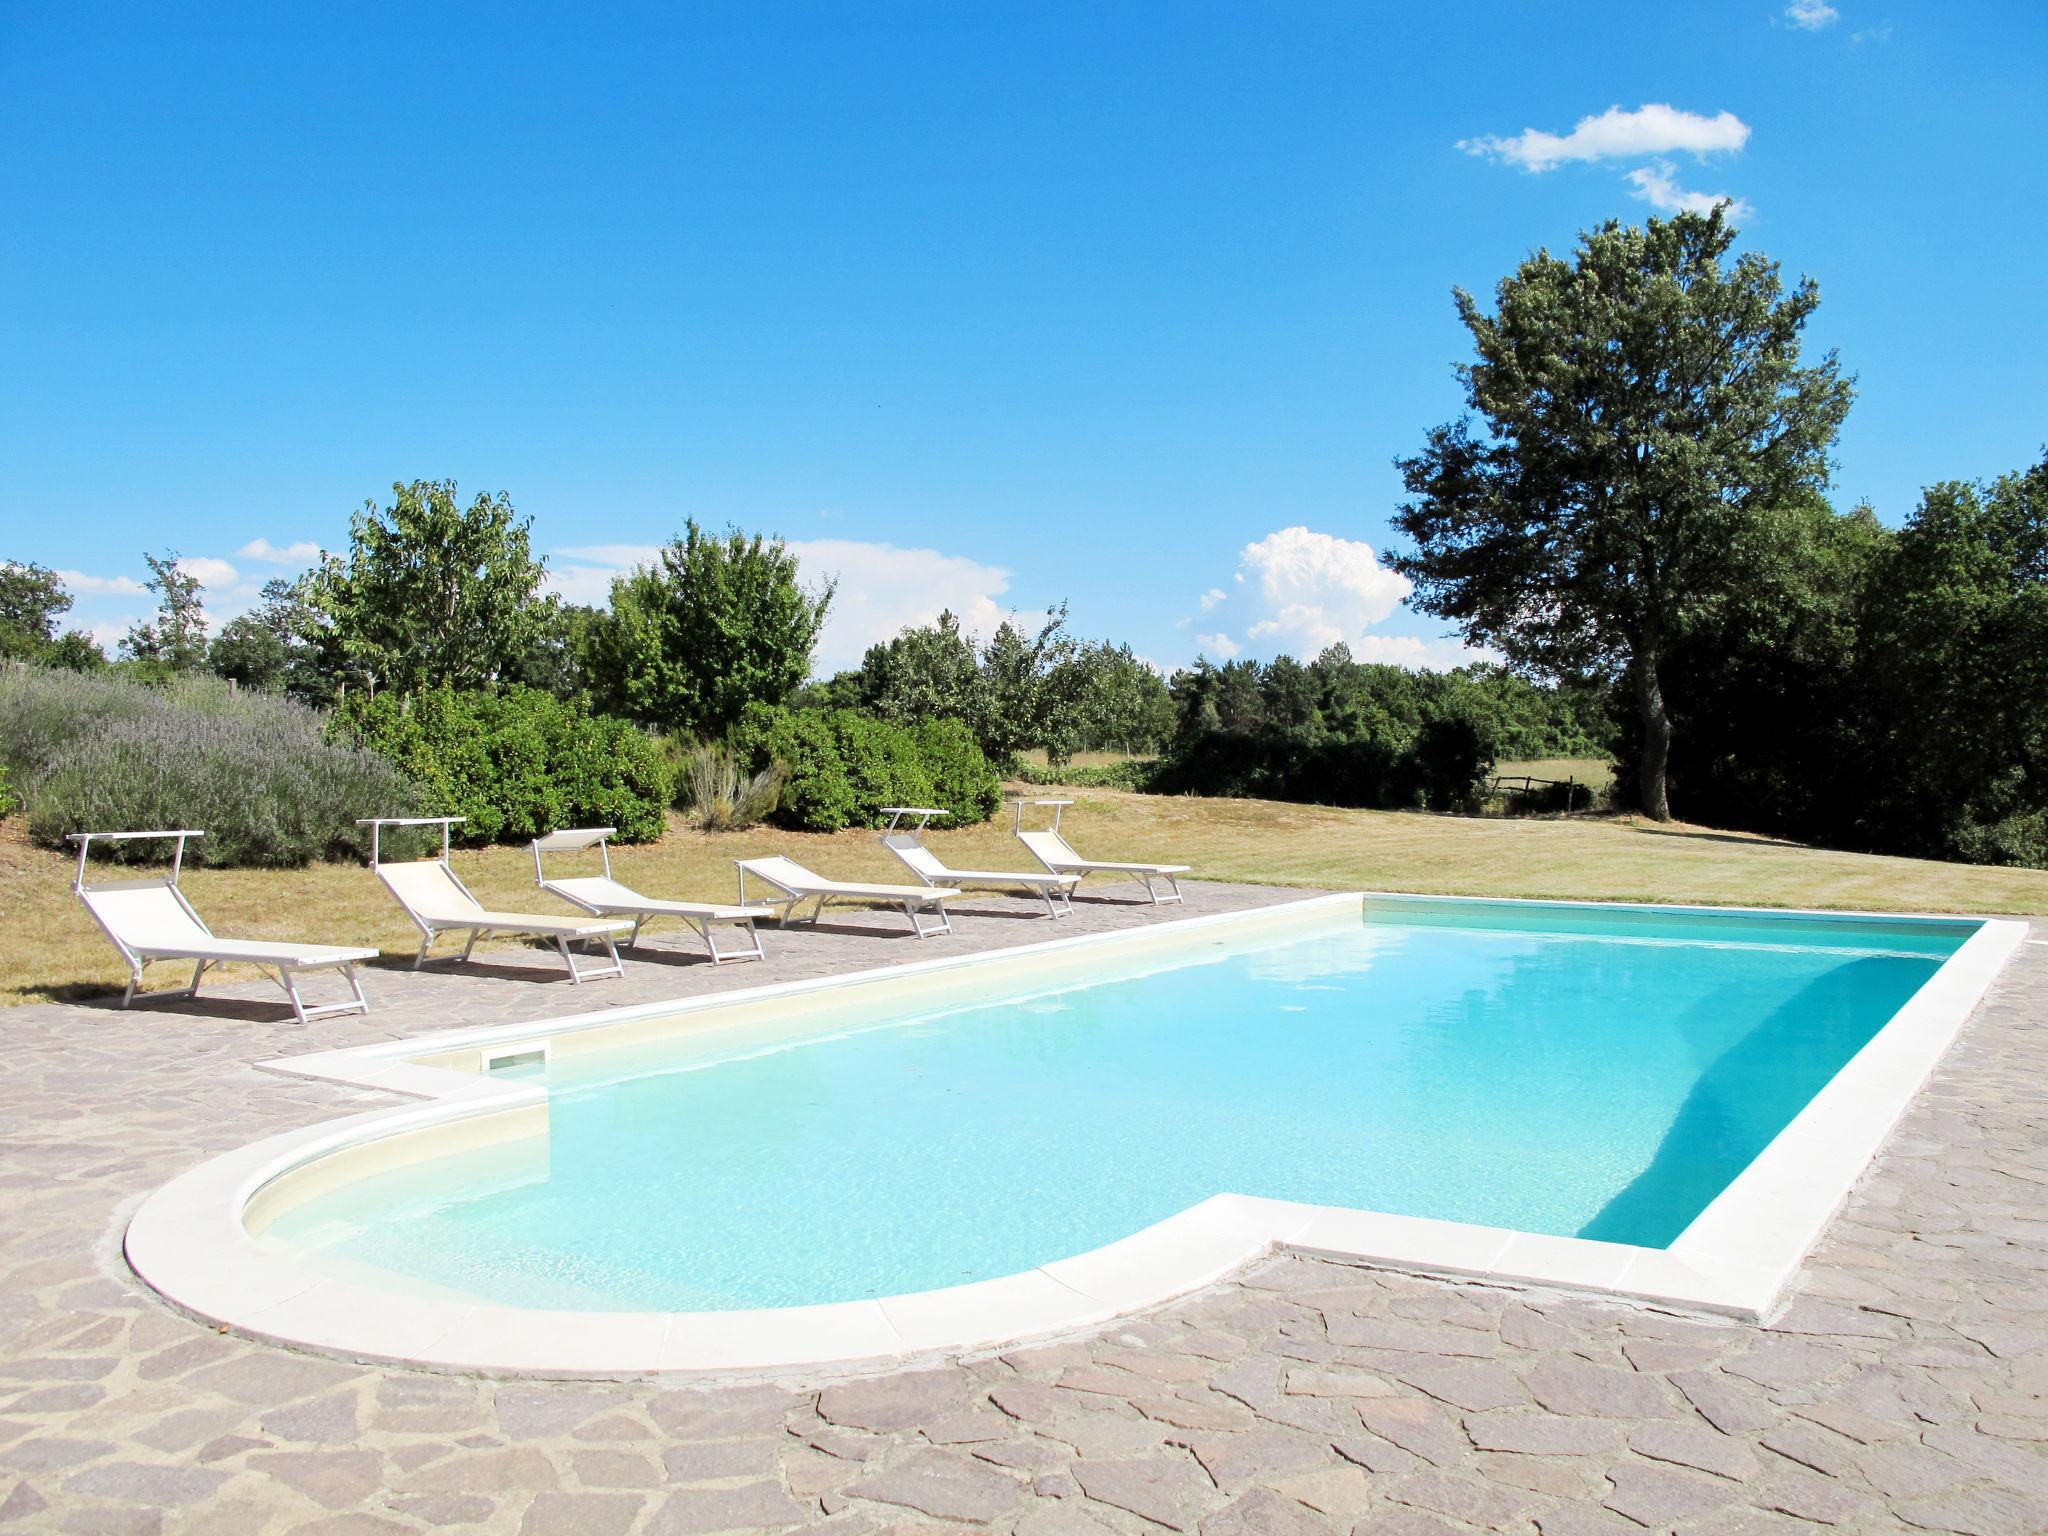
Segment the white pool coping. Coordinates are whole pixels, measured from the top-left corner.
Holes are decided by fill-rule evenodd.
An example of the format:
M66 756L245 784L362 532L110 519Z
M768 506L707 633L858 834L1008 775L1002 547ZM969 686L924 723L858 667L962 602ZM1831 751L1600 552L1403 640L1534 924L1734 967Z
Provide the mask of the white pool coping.
M415 1101L273 1136L203 1163L150 1195L129 1224L124 1248L135 1273L181 1310L248 1336L354 1359L508 1375L627 1378L662 1372L780 1373L866 1367L1067 1333L1158 1304L1219 1279L1277 1247L1332 1259L1500 1284L1579 1290L1681 1310L1759 1321L1772 1311L1788 1281L2028 930L2027 922L1994 918L1420 896L1378 892L1338 894L829 977L512 1025L466 1029L258 1063L273 1071L381 1090ZM1313 915L1374 899L1693 914L1981 924L1978 929L1666 1250L1223 1193L1111 1244L1015 1275L957 1287L854 1302L746 1311L675 1313L541 1310L381 1286L370 1272L350 1273L301 1261L253 1236L244 1218L264 1188L323 1159L398 1135L546 1105L545 1088L416 1062L422 1055L517 1046L646 1019L689 1016L860 984L889 982L1093 948L1132 949L1225 928Z

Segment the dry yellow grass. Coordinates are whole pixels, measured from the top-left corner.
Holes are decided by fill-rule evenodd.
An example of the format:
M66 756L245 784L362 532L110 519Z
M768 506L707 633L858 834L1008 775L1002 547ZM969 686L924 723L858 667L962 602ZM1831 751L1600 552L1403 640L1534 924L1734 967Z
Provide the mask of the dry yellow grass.
M1138 758L1150 757L1156 754L1134 754L1112 751L1084 751L1073 754L1066 766L1080 768L1118 764ZM1021 753L1023 760L1042 768L1047 765L1047 755L1042 748L1030 748Z
M1613 764L1607 760L1591 758L1561 758L1553 759L1513 760L1497 762L1493 770L1496 777L1529 777L1562 781L1569 779L1588 786L1597 793L1613 780Z
M1161 797L1076 790L1066 826L1084 854L1190 862L1198 878L1290 885L1462 894L1916 911L2048 914L2048 872L1979 867L1832 852L1746 835L1617 819L1507 820L1348 810L1257 801ZM0 825L0 920L7 935L0 1004L74 998L118 986L122 970L110 946L69 892L70 860L26 843L18 820ZM415 934L381 886L359 865L326 865L299 871L192 871L184 885L198 908L220 932L378 945L392 954L411 954ZM815 836L773 830L710 835L677 827L658 845L617 849L614 864L621 878L654 894L724 900L733 894L733 858L786 851L829 875L898 879L901 869L865 830ZM556 904L533 889L530 856L521 848L458 852L457 870L487 904L552 911ZM989 825L933 835L942 857L959 867L1026 867L1005 812ZM167 964L153 982L176 986L180 970Z

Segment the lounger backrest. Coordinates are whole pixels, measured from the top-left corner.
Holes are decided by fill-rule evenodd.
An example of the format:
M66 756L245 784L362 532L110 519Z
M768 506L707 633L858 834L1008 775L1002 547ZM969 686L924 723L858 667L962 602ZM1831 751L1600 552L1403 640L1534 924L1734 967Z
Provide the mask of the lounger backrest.
M180 901L168 880L135 881L87 890L80 894L90 910L118 941L131 949L174 949L208 942L211 936Z
M466 920L484 910L455 879L447 866L437 858L400 863L382 862L375 871L401 903L416 916L427 919L444 918Z
M762 858L739 861L739 868L787 891L813 890L832 884L790 859L781 855Z
M544 881L541 888L599 913L611 910L637 911L646 904L638 893L614 880L603 876L591 876Z
M948 872L946 867L930 849L913 839L888 839L885 843L903 863L922 878L942 882Z
M1053 870L1083 862L1058 833L1043 831L1022 831L1017 834L1020 840L1044 865Z

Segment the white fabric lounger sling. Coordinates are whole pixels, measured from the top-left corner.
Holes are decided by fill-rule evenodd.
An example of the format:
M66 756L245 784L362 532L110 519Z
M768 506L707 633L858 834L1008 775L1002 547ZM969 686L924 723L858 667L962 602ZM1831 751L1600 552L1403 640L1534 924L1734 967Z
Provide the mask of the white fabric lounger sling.
M422 965L435 938L440 932L467 932L468 939L460 959L467 962L479 937L489 933L523 933L552 939L574 983L623 975L623 964L616 950L615 937L632 926L625 922L486 910L455 873L450 862L450 828L463 817L367 818L357 824L372 827L372 868L423 935L414 969ZM443 845L440 857L395 863L381 861L380 836L384 827L440 825ZM579 970L570 947L571 941L603 945L610 965Z
M1141 881L1154 905L1184 901L1176 876L1189 871L1188 865L1090 860L1082 857L1066 842L1059 829L1062 810L1074 802L1067 800L1046 799L1027 802L1020 799L1014 802L1014 834L1049 872L1083 877L1097 873L1130 875ZM1052 828L1039 831L1027 831L1022 828L1022 810L1026 803L1054 809ZM1168 888L1168 894L1162 895L1154 883L1162 881Z
M672 901L647 897L614 879L607 844L615 827L559 830L532 841L537 883L541 889L595 916L633 920L629 947L637 947L644 924L656 917L677 917L699 934L714 965L736 960L766 959L755 920L775 915L773 907ZM583 850L595 846L601 851L604 875L549 879L543 866L543 853ZM741 929L747 946L720 950L713 935L715 924Z
M1071 892L1081 879L1080 875L1035 871L1007 871L955 870L945 865L938 855L922 842L922 834L932 820L950 814L945 809L916 807L881 807L882 812L892 817L880 841L927 886L1024 888L1043 899L1049 919L1071 915ZM914 828L902 829L900 825L907 816L919 818Z
M778 924L787 924L796 908L813 899L817 904L808 921L815 924L830 899L869 900L900 905L919 939L952 932L943 902L960 894L956 888L834 881L820 876L784 856L735 861L738 874L740 904L747 905L746 883L749 875L782 894L782 899L769 903L779 908ZM936 922L926 922L925 913L935 914Z
M205 835L197 830L71 834L80 851L73 889L122 956L131 971L122 1002L127 1008L141 983L145 964L157 960L188 960L196 963L192 983L185 995L197 997L206 969L233 963L253 964L271 973L286 994L297 1021L369 1010L354 969L356 963L376 958L376 949L294 943L282 940L221 938L214 935L186 898L178 884L186 840ZM144 839L175 839L176 849L168 877L87 884L87 851L93 841L125 841ZM298 972L334 968L349 986L350 1000L308 1008L298 989Z

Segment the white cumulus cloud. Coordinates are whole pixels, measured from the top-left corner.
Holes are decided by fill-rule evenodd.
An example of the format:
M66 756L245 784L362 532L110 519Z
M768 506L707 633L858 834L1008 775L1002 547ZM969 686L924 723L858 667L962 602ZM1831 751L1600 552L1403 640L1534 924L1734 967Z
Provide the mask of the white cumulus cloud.
M226 560L210 557L182 557L176 562L179 570L197 580L208 589L233 587L242 579L239 570Z
M1244 547L1240 555L1240 574L1248 578L1261 615L1247 630L1249 639L1272 637L1309 657L1337 641L1351 642L1392 614L1413 589L1408 579L1382 565L1371 545L1295 526L1277 531Z
M1560 164L1686 152L1698 155L1740 151L1749 139L1751 128L1726 109L1711 118L1656 102L1630 111L1615 105L1602 113L1581 118L1570 133L1562 135L1532 128L1510 137L1488 135L1459 141L1458 147L1470 154L1491 158L1534 172L1551 170Z
M1456 639L1385 633L1377 628L1402 610L1413 583L1381 562L1372 546L1298 525L1281 529L1243 546L1229 592L1215 586L1203 595L1204 612L1230 605L1222 617L1230 627L1193 636L1206 656L1227 661L1251 650L1260 657L1284 653L1309 661L1333 644L1344 643L1357 660L1440 670L1498 657Z
M804 580L813 585L835 575L839 582L817 649L815 668L822 675L857 665L868 646L893 637L905 627L928 624L949 608L968 632L985 638L1009 616L1009 606L998 601L1009 588L1009 572L971 559L926 548L902 548L884 543L826 539L790 541Z
M1839 20L1839 10L1824 0L1792 0L1784 12L1785 17L1794 27L1809 31L1819 31Z
M306 565L316 559L320 552L319 546L311 541L297 541L281 547L273 544L264 537L257 537L235 551L239 557L275 565Z
M1725 192L1705 193L1685 188L1677 183L1675 167L1668 161L1660 161L1653 165L1637 168L1627 173L1626 178L1632 189L1631 195L1666 213L1683 211L1704 214L1721 205L1727 205L1729 219L1740 224L1755 212L1746 202Z
M1429 638L1375 634L1364 636L1350 645L1353 658L1359 662L1388 663L1416 669L1445 671L1482 661L1497 661L1501 659L1497 653L1474 647L1455 637Z

